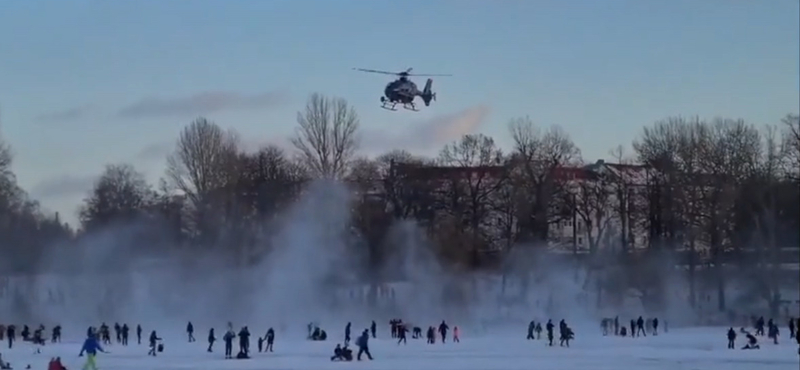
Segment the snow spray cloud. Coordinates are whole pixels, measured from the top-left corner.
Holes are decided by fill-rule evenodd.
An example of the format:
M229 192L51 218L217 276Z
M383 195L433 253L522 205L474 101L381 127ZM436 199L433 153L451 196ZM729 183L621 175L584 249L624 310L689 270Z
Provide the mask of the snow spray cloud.
M421 320L434 323L430 320L440 319L446 315L445 308L447 303L443 298L443 294L446 284L446 276L432 251L431 245L425 237L424 233L413 221L399 221L392 226L387 241L396 253L390 257L397 261L386 266L389 271L386 275L396 275L406 282L406 287L398 287L401 293L395 303L397 310L398 317L403 317L414 322ZM392 265L400 266L400 271L392 271Z
M207 248L191 247L189 252L182 252L173 245L164 247L148 245L168 240L157 235L166 233L136 221L112 227L83 236L76 244L51 248L40 261L40 273L29 279L19 279L15 284L19 291L36 293L17 300L17 304L0 307L3 311L16 319L79 325L96 325L100 322L126 321L158 326L175 326L174 322L191 321L219 326L231 320L237 325L258 324L278 316L288 322L303 322L328 314L331 284L352 269L347 265L345 248L350 220L350 194L344 185L319 181L309 185L298 201L267 229L278 231L272 235L263 235L262 244L269 244L271 251L259 265L248 269L235 268L228 257L233 253L223 245ZM148 247L156 252L149 255L141 252Z
M332 295L335 290L335 282L345 279L350 269L347 262L347 237L350 231L350 193L344 185L328 181L321 180L312 183L297 203L293 205L281 222L278 233L272 239L273 251L262 265L254 269L257 279L263 283L263 296L255 305L259 314L267 317L278 318L280 322L305 323L312 320L321 320L329 317Z
M697 315L688 306L686 296L688 289L686 278L678 269L674 269L675 261L670 254L664 253L631 263L629 258L616 254L599 253L592 255L553 254L544 248L517 245L507 257L504 268L505 282L500 295L505 305L504 315L518 320L556 320L565 319L568 323L596 330L600 318L612 318L618 316L623 321L640 316L671 320L695 321Z

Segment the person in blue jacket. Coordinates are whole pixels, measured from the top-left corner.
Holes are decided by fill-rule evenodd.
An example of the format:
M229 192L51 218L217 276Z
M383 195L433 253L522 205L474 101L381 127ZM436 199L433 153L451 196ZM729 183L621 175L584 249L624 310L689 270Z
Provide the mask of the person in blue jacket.
M94 335L89 335L86 339L83 344L82 348L79 354L79 357L83 356L84 351L87 355L87 360L85 364L82 369L85 370L97 370L95 358L98 351L106 353L101 346Z

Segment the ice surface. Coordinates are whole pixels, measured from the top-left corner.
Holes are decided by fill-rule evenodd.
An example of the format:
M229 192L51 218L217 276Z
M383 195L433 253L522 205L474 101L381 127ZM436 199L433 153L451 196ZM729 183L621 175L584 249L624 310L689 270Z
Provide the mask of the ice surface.
M635 338L604 337L599 333L576 333L577 339L570 348L546 347L544 341L525 341L525 326L519 332L491 333L483 335L472 335L462 329L462 343L426 345L424 340L409 340L407 345L398 345L379 330L379 339L369 341L375 361L345 363L328 361L337 340L314 342L297 339L282 339L280 332L276 338L274 354L255 353L250 360L223 360L221 341L215 344L215 353L206 353L205 329L197 326L197 343L187 343L185 336L177 331L160 334L164 339L165 351L155 358L146 356L147 346L134 344L127 347L114 344L107 347L111 354L98 354L97 362L100 370L246 369L316 370L321 369L416 369L491 370L498 369L542 370L601 369L626 370L664 369L674 370L685 369L765 370L769 369L796 370L800 367L796 344L784 336L780 345L769 344L765 338L760 339L762 350L726 350L725 328L707 328L675 329L655 337ZM71 328L65 334L65 343L44 346L40 354L34 354L34 345L18 342L10 351L5 344L0 349L4 359L12 363L15 369L24 369L29 363L32 369L44 370L50 357L60 356L68 369L77 370L83 365L83 358L77 357L81 344L79 338L85 329ZM328 329L330 337L340 337L339 330ZM744 345L744 338L740 336L736 346ZM217 335L221 336L223 328L217 328ZM149 329L145 328L144 333L149 335ZM354 324L354 334L359 333ZM257 341L252 340L253 349ZM234 352L238 349L235 341Z

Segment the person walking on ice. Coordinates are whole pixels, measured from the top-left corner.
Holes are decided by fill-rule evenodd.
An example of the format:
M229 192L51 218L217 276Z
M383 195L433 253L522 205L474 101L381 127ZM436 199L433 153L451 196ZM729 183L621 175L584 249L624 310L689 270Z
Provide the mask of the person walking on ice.
M106 353L102 347L98 342L95 336L93 335L87 337L83 344L82 348L79 354L79 357L82 357L85 351L87 358L85 365L81 368L84 370L97 370L96 361L95 359L98 351L101 352Z

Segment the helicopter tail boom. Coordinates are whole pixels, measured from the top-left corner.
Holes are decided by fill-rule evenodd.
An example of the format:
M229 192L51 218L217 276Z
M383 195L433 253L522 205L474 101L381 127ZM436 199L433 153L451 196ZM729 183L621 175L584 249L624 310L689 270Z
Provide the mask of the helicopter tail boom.
M435 95L432 91L432 86L433 80L429 78L426 82L425 86L422 92L421 96L426 106L429 106L432 99L435 99Z

